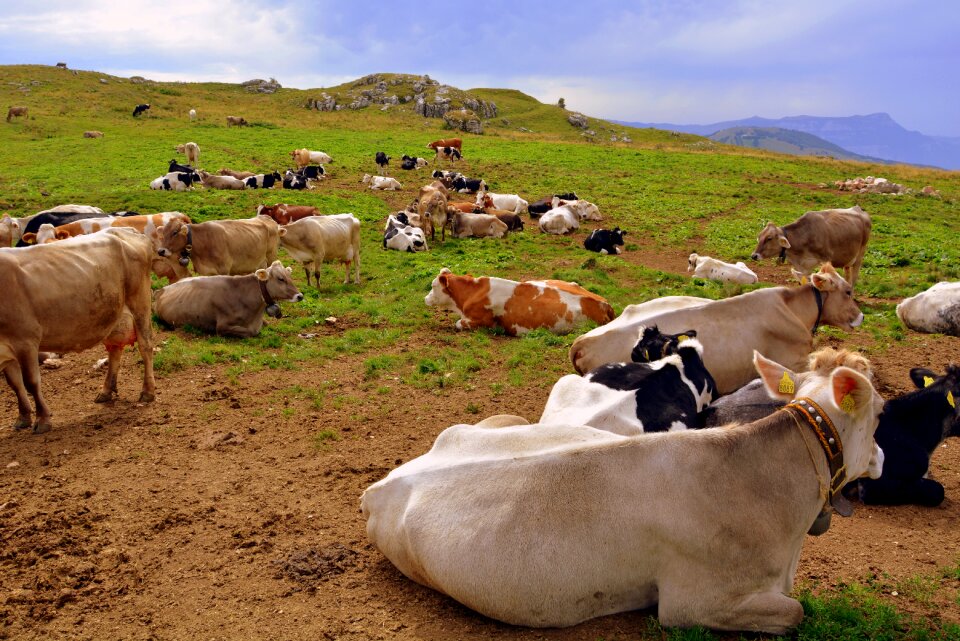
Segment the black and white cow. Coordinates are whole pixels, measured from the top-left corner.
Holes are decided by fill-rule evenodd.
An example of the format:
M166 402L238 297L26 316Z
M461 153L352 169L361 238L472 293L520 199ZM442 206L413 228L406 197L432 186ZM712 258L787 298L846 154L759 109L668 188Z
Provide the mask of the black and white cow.
M691 338L680 343L673 354L648 363L609 363L593 370L585 376L569 375L562 378L553 387L539 422L584 425L624 435L634 435L646 432L672 431L700 427L703 421L698 416L718 394L713 378L703 364L702 346L697 339Z
M287 170L282 181L282 188L286 189L299 190L307 189L308 186L306 178L291 170Z
M423 251L428 249L422 229L410 225L407 215L403 211L389 216L385 228L383 243L384 249L392 249L400 251L413 252Z
M150 188L154 190L162 190L183 191L190 190L193 184L202 184L202 178L196 171L182 172L173 171L153 180L150 184Z
M308 165L303 167L302 167L296 171L296 175L308 180L319 180L325 177L325 168L321 165Z
M150 109L150 104L144 103L142 104L138 104L136 105L132 115L136 117Z
M676 354L680 343L690 338L696 338L697 334L696 330L691 329L677 334L667 334L660 331L657 325L641 328L639 338L631 353L631 361L638 363L646 363L658 360L672 354Z
M584 241L584 247L588 250L604 254L619 254L620 252L617 246L624 246L624 242L623 237L628 233L617 227L612 230L598 229L593 230L590 234Z
M414 157L404 154L401 159L401 169L407 170L411 170L423 167L427 165L427 161L423 158L419 157Z
M168 173L173 172L181 172L192 173L196 170L188 164L186 165L180 164L175 160L170 160L168 167Z
M377 151L375 157L375 161L379 168L380 175L386 175L386 169L389 163L390 157L386 155L386 153L381 151Z
M444 147L436 147L436 159L438 160L441 158L454 161L459 161L462 157L461 151L455 147L444 146Z
M957 406L960 399L960 366L948 365L945 375L939 376L929 369L915 368L910 370L910 377L918 389L886 402L875 435L875 440L885 455L881 476L877 479L860 479L859 484L860 497L864 503L889 505L910 504L937 506L944 500L944 489L941 483L927 477L932 454L947 437L960 435L960 413Z
M268 174L259 174L249 177L244 180L246 187L254 189L259 188L272 188L275 184L282 183L282 176L276 171Z
M570 201L579 200L578 196L573 192L556 194L542 198L528 205L528 212L532 218L538 218L548 211L556 207L559 200L563 200Z
M487 186L484 180L471 179L461 176L460 176L452 181L452 189L461 193L475 193L486 190Z

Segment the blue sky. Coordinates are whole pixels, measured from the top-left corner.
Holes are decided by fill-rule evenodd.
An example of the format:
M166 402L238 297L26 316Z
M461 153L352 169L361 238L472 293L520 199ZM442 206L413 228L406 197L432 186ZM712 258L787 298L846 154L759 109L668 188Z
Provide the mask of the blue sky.
M646 122L707 123L756 115L773 118L792 115L835 116L887 112L904 127L934 135L960 136L960 2L953 0L908 1L904 0L679 0L511 2L377 2L246 0L152 3L139 0L45 0L41 3L3 2L0 6L0 64L67 62L71 68L90 69L121 76L141 75L158 80L212 80L233 82L273 76L286 87L313 88L333 85L373 72L423 73L457 87L511 87L551 103L564 96L569 108L600 117Z

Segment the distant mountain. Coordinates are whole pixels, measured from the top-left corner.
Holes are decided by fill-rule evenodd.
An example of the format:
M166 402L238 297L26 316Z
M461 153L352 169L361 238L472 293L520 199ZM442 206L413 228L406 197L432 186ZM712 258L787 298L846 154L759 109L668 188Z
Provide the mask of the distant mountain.
M716 132L708 136L711 140L727 144L760 149L795 155L826 156L838 159L877 162L890 162L856 154L814 135L794 130L771 127L733 127Z
M682 125L667 123L648 123L617 121L621 124L641 128L650 127L708 136L723 130L738 127L771 127L798 131L814 135L853 153L870 158L881 158L897 162L934 166L949 169L960 169L960 138L925 135L915 131L909 131L897 123L885 112L861 116L833 117L794 116L777 119L754 117L705 125Z

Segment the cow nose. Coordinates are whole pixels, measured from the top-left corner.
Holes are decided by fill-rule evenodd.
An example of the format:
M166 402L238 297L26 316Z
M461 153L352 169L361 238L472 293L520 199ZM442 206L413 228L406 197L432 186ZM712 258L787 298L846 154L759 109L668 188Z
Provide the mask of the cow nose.
M754 260L760 260L760 256L759 253L755 252L751 254L751 259Z
M303 300L304 296L302 293L298 293L294 298L294 302L299 302Z
M158 250L158 254L162 257L166 257L169 255L169 251L164 248L162 248Z

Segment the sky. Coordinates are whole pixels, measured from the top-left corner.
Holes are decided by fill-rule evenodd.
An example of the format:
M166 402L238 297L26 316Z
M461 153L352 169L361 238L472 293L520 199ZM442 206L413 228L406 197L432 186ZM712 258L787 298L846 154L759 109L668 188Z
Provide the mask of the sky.
M463 4L448 1L386 2L243 0L160 3L137 0L44 0L44 2L0 2L0 64L56 64L126 77L140 75L154 80L240 82L254 78L276 78L283 86L304 89L331 86L375 72L423 74L459 88L500 87L517 89L551 104L564 97L568 108L596 117L629 121L704 124L753 116L776 118L793 115L844 116L886 112L907 129L931 135L960 136L960 3L956 0L720 0L549 1L497 0Z

